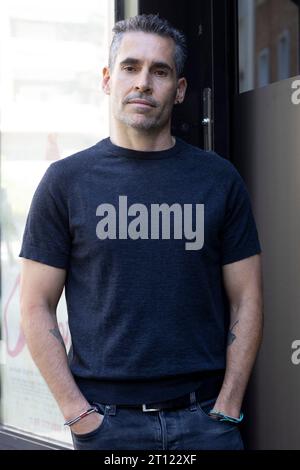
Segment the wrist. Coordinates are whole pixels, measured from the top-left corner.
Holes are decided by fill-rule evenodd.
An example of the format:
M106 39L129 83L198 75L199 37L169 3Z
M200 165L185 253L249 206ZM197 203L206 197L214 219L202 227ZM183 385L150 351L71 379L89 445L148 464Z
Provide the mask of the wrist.
M71 426L77 423L81 420L84 419L91 414L98 411L97 407L95 406L91 406L83 412L69 420L65 421L64 425Z
M83 413L91 407L90 403L86 400L85 399L83 400L74 402L74 401L69 403L63 408L62 413L66 422L78 416L82 413Z
M228 402L220 401L217 400L214 405L213 409L226 415L230 416L234 418L238 418L240 417L241 409L241 405L239 404L232 403Z
M209 411L209 414L216 419L222 421L226 421L236 423L240 423L243 419L243 415L242 411L238 417L236 417L232 416L225 413L223 413L213 408L213 409Z

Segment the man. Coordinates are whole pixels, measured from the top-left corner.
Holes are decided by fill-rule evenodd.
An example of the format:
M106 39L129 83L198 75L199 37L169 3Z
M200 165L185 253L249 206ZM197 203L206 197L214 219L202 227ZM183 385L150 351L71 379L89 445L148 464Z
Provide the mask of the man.
M21 315L24 332L33 358L49 386L71 430L75 449L244 449L239 427L243 397L261 340L262 328L262 292L260 246L247 191L241 177L230 162L212 152L205 152L171 135L171 115L174 104L184 101L187 84L182 74L186 53L184 37L167 22L156 15L140 15L115 24L108 66L103 69L103 91L110 96L110 137L85 150L50 164L35 193L26 224L22 247ZM64 286L73 348L68 357L56 322L56 307Z

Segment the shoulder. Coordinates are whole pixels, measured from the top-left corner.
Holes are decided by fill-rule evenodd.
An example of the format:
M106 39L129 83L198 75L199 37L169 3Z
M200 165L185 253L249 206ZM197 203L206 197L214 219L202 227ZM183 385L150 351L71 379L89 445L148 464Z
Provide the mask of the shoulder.
M194 167L211 174L216 178L220 178L227 182L241 181L242 179L237 169L231 161L224 157L213 151L207 151L193 145L184 142L185 151L184 152L184 156L186 161L192 163Z
M64 177L71 178L78 175L88 167L90 167L94 156L99 150L97 147L97 143L95 145L79 151L75 153L55 161L50 164L48 168L48 172L51 176L55 178Z

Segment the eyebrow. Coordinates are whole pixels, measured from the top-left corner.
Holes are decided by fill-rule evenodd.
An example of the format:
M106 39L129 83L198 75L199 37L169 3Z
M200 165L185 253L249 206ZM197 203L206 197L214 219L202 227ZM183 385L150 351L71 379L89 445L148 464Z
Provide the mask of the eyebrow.
M167 63L162 61L158 61L152 63L151 67L155 67L162 68L169 70L171 73L173 70L173 68ZM121 64L119 65L127 65L125 64L135 65L140 64L140 60L134 58L128 57L119 63Z

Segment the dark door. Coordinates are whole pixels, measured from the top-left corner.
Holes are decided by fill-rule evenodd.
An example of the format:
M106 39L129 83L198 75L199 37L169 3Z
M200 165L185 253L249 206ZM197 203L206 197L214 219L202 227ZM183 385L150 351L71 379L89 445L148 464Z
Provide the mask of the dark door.
M188 47L188 57L185 74L189 84L185 101L182 105L175 107L173 121L173 130L174 134L199 147L213 150L228 158L230 154L229 107L230 75L231 66L230 57L227 53L226 47L230 38L228 34L228 9L232 7L224 0L207 0L182 2L182 0L139 0L139 13L157 13L168 20L176 27L186 34Z

